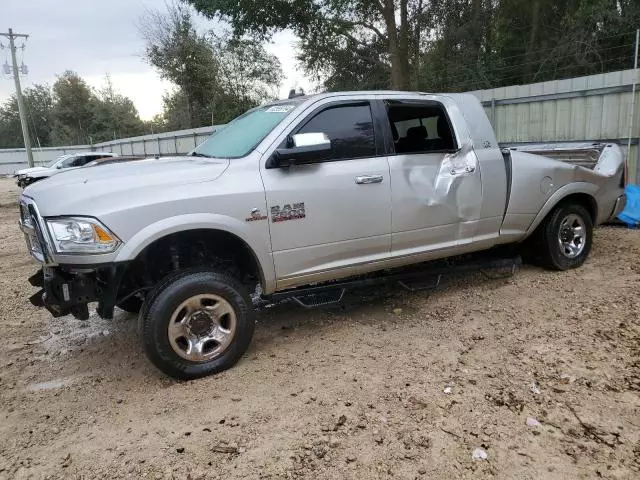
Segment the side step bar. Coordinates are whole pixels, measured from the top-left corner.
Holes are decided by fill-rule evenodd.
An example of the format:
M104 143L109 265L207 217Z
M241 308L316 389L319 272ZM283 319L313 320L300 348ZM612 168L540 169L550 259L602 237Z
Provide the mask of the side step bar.
M308 309L338 304L342 304L345 296L348 291L370 287L398 285L408 291L413 292L436 289L440 286L443 276L487 270L507 270L502 274L494 275L489 278L499 278L511 276L522 263L521 256L509 258L483 258L458 264L432 267L426 264L420 270L412 269L412 270L366 278L358 278L329 284L307 287L302 287L260 296L260 301L264 304L272 304L287 300L292 300L299 305Z

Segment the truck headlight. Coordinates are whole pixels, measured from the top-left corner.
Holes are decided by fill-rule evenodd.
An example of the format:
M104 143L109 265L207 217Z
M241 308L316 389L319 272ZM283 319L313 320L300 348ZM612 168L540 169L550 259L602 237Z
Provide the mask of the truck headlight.
M120 244L120 240L102 224L97 219L77 217L64 217L60 218L47 219L46 222L57 253L63 253L75 254L82 253L109 253L115 251Z

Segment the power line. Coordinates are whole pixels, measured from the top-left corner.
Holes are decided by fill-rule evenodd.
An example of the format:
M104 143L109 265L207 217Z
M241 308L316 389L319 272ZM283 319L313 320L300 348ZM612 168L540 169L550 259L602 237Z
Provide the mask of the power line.
M570 69L581 70L587 70L593 67L600 67L604 69L606 65L627 59L627 55L622 56L606 58L602 60L596 60L589 62L577 64L577 63L548 69L553 73ZM500 83L512 79L518 79L525 76L525 72L511 71L516 68L528 65L540 65L540 67L544 67L545 62L542 61L538 62L533 62L516 65L512 68L498 69L488 69L488 74L491 75L497 72L504 72L508 70L507 75L497 76L499 77L491 76L491 83ZM548 80L535 80L535 74L529 83L537 83L541 81L550 81ZM459 82L453 86L456 87L464 86L466 82ZM550 67L554 64L550 61L547 65ZM573 58L573 56L568 56L567 58ZM472 71L469 67L468 71Z
M539 59L539 60L510 65L505 67L492 68L491 71L500 71L516 69L523 66L540 64L545 62L547 59ZM596 50L589 52L583 52L585 53L598 54L607 51L620 49L626 47L630 47L635 44L631 43L608 48ZM558 56L553 56L552 59L555 63L558 60L570 58L575 58L578 52L574 52L573 54L570 54ZM605 62L609 60L606 58L602 60Z
M492 76L491 83L494 83L511 78L518 78L523 76L522 72L515 72L495 78L495 73L506 72L510 72L531 65L538 65L541 67L545 65L554 65L559 60L576 58L576 53L569 55L565 55L552 57L550 62L546 58L535 61L519 63L507 66L495 67L488 66L485 70L488 75ZM571 68L582 69L594 66L601 66L627 59L627 55L615 57L605 57L599 60L594 60L581 64L575 63L562 67L555 68L554 71L567 69ZM631 47L635 44L624 44L615 47L611 47L597 51L591 52L591 57L597 53L622 49L626 47ZM478 70L474 66L460 65L462 69L475 74ZM456 87L467 84L467 82L462 81L449 86Z
M545 58L537 61L526 62L503 67L489 67L485 70L492 76L496 73L503 72L509 72L513 70L517 70L523 67L531 65L537 65L542 66L546 63L551 66L558 61L564 59L575 58L576 54L553 57L552 62L547 62ZM568 68L580 68L597 65L601 65L625 59L627 55L619 57L610 57L581 64L574 64L554 69L555 70L560 70ZM522 72L514 72L511 74L496 78L492 77L492 83L499 81L522 76ZM473 66L461 65L464 70L474 73L478 71ZM633 46L633 44L626 44L624 45L601 50L602 51L612 50L627 46ZM462 85L466 85L466 82L458 82L450 87L457 87Z
M625 56L616 57L607 59L603 62L597 61L584 64L574 64L556 68L552 72L554 77L556 73L570 69L583 70L594 67L601 67L603 64L625 60L629 58L626 54ZM460 82L450 85L449 88L453 90L464 88L466 90L475 90L491 88L502 88L487 86L485 82L478 80L474 82ZM513 79L519 79L523 77L522 73L515 73L508 75L490 79L490 83L494 85L500 84ZM551 79L541 80L541 82L559 80L559 78L553 78ZM465 67L470 71L471 71L470 67ZM540 83L532 81L531 83Z
M533 53L537 54L541 53L552 52L557 50L561 47L572 43L579 44L585 44L586 42L578 40L573 40L566 43L552 47L544 49L536 49ZM636 34L633 30L629 32L623 33L600 37L596 37L594 40L597 42L601 42L601 41L624 36L632 36ZM505 57L498 57L502 60L505 60L514 58L525 57L531 54L529 53L522 53L514 55Z

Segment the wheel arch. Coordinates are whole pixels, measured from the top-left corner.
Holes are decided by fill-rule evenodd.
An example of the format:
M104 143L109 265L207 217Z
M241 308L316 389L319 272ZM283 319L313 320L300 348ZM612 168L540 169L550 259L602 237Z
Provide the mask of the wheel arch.
M595 185L588 183L580 182L567 185L559 189L548 199L534 219L532 223L528 228L526 236L530 236L550 213L559 205L572 203L580 205L586 208L594 225L598 216L598 206L594 195L597 189Z
M246 254L247 260L251 265L261 282L263 291L271 291L275 286L275 273L271 256L268 246L268 241L263 241L253 233L247 225L235 219L213 214L190 214L167 218L147 226L134 235L119 251L115 260L117 262L134 262L140 259L142 255L155 245L183 236L202 235L213 241L212 245L216 244L215 240L224 240L223 245L234 245L238 251Z

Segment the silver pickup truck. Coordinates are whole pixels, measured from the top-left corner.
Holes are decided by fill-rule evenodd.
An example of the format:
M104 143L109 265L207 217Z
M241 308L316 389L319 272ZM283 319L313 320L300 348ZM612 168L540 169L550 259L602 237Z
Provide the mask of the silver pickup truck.
M56 316L71 314L80 319L89 318L88 303L98 302L97 313L111 319L115 306L138 314L142 345L153 364L170 376L187 380L230 368L248 348L254 329L251 293L257 291L266 296L296 291L316 285L509 244L530 244L545 267L561 270L579 267L591 251L593 227L614 217L624 208L623 180L624 158L618 145L603 145L593 169L540 155L501 148L479 100L469 94L429 94L380 91L319 94L275 102L252 109L212 135L187 156L150 159L65 172L26 188L21 198L21 225L30 252L43 267L28 280L42 289L30 299Z

